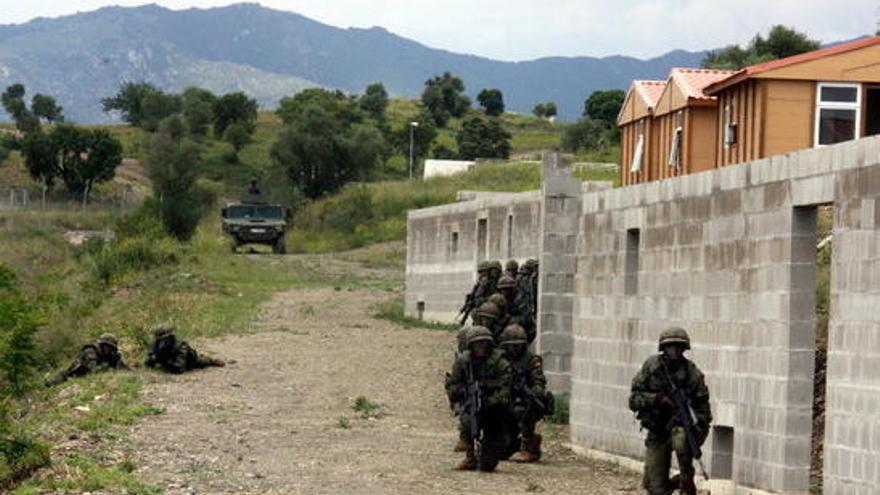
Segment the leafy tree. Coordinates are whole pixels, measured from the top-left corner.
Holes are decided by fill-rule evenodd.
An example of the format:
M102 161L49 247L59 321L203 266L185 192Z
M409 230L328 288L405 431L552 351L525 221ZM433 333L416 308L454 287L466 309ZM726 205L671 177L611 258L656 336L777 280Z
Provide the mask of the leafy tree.
M613 140L609 134L613 126L602 120L594 119L582 119L567 127L563 136L561 145L564 150L572 152L576 152L580 150L598 150L611 144Z
M143 105L147 95L158 93L161 91L150 83L142 82L127 82L122 85L116 95L101 99L103 112L110 112L115 111L120 113L122 120L136 127L142 127L145 116Z
M497 120L489 120L475 115L465 120L456 136L459 154L462 159L471 160L479 158L499 158L504 159L509 158L511 136L501 125Z
M457 159L458 155L456 151L443 144L438 144L432 149L431 154L433 158L438 159Z
M245 124L238 122L234 122L227 128L224 136L224 140L232 145L236 156L245 146L251 142L251 134Z
M285 171L292 183L307 197L313 199L337 190L350 181L366 178L382 156L385 144L381 134L374 126L354 126L331 113L320 103L312 103L300 109L296 119L284 128L271 148L270 155L274 165Z
M625 92L621 90L601 90L592 92L584 104L584 110L583 115L588 118L601 121L611 126L616 125L616 121L625 97Z
M210 196L198 184L197 165L201 160L200 149L195 143L184 138L184 124L178 116L172 116L161 123L157 132L152 136L147 159L148 172L153 184L153 192L160 202L160 217L165 231L179 240L187 241L192 238L205 211L210 202Z
M48 123L59 122L64 120L61 106L57 105L56 100L50 96L39 94L35 94L32 99L31 106L31 110L36 117L45 119Z
M56 157L59 174L69 191L82 194L84 204L88 201L88 197L95 184L111 180L115 175L115 171L122 161L122 144L107 131L102 129L93 130L67 125L59 125L53 129L49 136L52 151Z
M301 117L305 109L313 105L319 106L339 120L347 124L354 124L362 121L364 116L360 106L356 100L337 90L333 91L319 88L311 88L300 92L293 96L282 98L276 113L286 125L292 124Z
M412 129L413 143L413 155L416 160L427 157L432 145L437 135L437 130L433 120L429 114L422 112L414 119L408 119L394 134L392 139L394 147L402 154L407 157L409 156L410 122L416 122L419 124Z
M17 120L22 113L22 112L26 110L26 105L24 101L25 87L19 83L8 86L0 98L0 102L2 102L3 107L12 118Z
M533 115L537 117L544 118L549 118L553 117L557 115L557 108L556 103L552 102L548 102L546 103L539 103L534 106L532 110Z
M388 103L388 93L382 83L375 83L369 85L366 89L364 94L360 99L360 108L377 121L381 121L385 119L385 114Z
M815 50L820 47L820 41L809 38L807 34L799 32L792 28L780 25L773 25L765 39L759 32L744 48L738 45L730 45L718 51L709 53L701 63L702 68L731 70L737 70L748 66Z
M27 135L23 140L21 148L23 158L26 166L31 177L43 185L44 201L45 199L45 193L53 187L56 180L60 175L60 169L58 164L57 153L55 149L51 138L42 132L35 132Z
M438 127L444 127L450 118L460 118L465 115L471 104L470 99L464 94L465 86L460 78L446 72L441 76L436 76L426 81L422 97L422 103L434 120Z
M253 132L257 118L258 106L256 100L248 97L245 93L241 92L227 93L221 97L215 102L213 107L214 121L214 130L215 136L224 136L227 128L234 123L240 123L246 127L249 133Z
M481 107L483 107L486 115L493 116L499 116L503 114L505 109L502 92L497 89L484 89L477 95L477 100Z
M198 87L187 87L181 95L182 103L182 112L189 134L196 139L204 138L208 133L213 120L213 107L218 98L212 92Z

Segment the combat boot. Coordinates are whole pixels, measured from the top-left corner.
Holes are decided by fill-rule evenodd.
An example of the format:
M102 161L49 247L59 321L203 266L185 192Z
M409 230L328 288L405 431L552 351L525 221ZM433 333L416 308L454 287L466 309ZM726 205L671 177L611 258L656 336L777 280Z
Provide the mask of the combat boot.
M474 450L469 446L466 450L466 457L456 466L456 470L476 470L478 465Z
M680 476L680 481L679 490L682 495L697 495L697 489L693 477Z
M527 463L531 463L538 462L541 457L541 452L542 436L536 433L535 435L522 439L521 450L512 457L512 460L516 462Z
M465 452L469 449L470 444L467 438L460 436L457 443L454 448L454 452Z
M223 367L227 364L226 363L225 361L219 358L212 358L210 363L214 366L219 367Z

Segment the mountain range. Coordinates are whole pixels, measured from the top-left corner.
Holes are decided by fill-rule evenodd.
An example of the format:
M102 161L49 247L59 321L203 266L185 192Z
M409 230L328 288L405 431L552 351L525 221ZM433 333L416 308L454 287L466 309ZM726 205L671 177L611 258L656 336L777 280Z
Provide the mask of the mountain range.
M369 84L380 80L394 97L419 97L427 78L448 71L462 78L471 97L484 88L501 88L508 110L526 113L538 102L555 101L563 119L579 118L585 97L597 89L625 89L632 79L663 79L674 66L696 67L707 52L673 51L648 61L625 56L595 57L551 57L522 62L508 62L432 48L380 28L336 28L293 13L266 8L256 4L237 4L222 8L171 10L155 5L136 7L112 7L56 18L38 18L24 24L0 25L0 83L2 87L18 82L25 84L29 95L37 92L55 96L70 119L83 123L111 122L118 117L101 112L100 98L113 95L124 81L147 81L172 92L194 84L219 93L241 90L255 97L264 108L273 108L281 97L314 86L361 92Z

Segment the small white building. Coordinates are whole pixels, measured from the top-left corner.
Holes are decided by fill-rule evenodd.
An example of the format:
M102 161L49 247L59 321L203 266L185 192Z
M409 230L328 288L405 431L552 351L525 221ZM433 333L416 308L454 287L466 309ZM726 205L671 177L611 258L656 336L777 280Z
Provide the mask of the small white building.
M427 159L424 165L424 172L423 179L440 176L447 176L468 171L475 165L474 161L451 160Z

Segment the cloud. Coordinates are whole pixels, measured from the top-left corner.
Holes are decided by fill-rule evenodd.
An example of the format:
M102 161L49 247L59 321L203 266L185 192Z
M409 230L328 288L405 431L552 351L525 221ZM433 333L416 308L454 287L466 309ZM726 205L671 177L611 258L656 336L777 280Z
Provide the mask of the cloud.
M395 33L438 48L508 60L524 60L547 56L607 55L620 54L642 57L656 56L676 48L696 50L747 42L755 33L764 32L773 24L789 25L824 41L835 41L875 32L878 4L873 0L773 0L739 0L629 0L607 1L583 0L447 0L440 2L433 0L261 0L263 5L281 10L292 11L325 23L342 27L364 27L381 26ZM137 0L65 0L31 0L4 7L0 22L23 22L35 16L55 16L94 9L107 4L136 5L145 3ZM230 4L230 0L156 0L168 8L208 7Z

